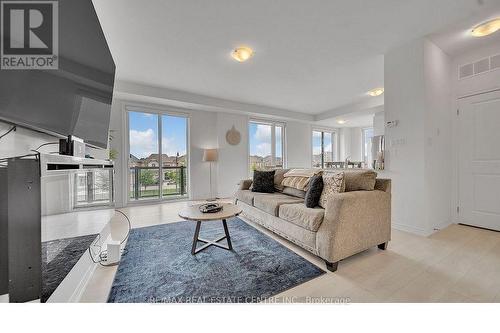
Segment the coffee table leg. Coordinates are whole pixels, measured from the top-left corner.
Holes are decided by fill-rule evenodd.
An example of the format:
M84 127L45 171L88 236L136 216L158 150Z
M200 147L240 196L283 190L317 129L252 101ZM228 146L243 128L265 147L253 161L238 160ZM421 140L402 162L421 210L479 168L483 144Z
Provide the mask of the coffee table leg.
M193 240L192 249L191 253L193 256L196 252L196 250L199 234L201 225L201 221L197 221L195 232Z
M226 219L223 219L222 221L225 233L225 235L227 239L228 249L231 250L232 250L232 245L229 232L226 221Z

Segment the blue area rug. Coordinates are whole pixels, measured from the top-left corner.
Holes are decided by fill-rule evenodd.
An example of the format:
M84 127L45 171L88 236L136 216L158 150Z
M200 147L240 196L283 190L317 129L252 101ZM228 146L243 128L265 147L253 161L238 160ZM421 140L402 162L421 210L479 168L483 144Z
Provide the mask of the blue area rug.
M233 247L233 252L212 246L193 256L190 252L196 223L186 221L136 229L131 232L107 302L186 302L193 303L204 302L208 303L215 302L238 303L258 302L323 274L324 271L238 218L234 218L227 221ZM214 239L224 234L221 221L202 222L200 238ZM199 241L198 246L204 245Z

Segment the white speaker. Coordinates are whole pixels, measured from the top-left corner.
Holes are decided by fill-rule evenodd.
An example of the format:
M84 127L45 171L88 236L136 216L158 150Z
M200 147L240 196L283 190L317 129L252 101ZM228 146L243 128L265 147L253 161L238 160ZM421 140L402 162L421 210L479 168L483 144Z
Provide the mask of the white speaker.
M120 242L118 241L110 241L107 245L107 257L106 264L110 265L113 264L118 263L120 260L121 253L120 252Z

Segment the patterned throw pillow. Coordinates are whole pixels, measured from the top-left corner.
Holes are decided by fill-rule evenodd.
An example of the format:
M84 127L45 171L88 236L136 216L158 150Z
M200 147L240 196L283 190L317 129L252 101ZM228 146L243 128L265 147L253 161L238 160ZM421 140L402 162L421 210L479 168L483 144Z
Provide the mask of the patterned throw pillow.
M282 182L282 186L287 187L291 187L300 190L306 190L310 180L310 177L298 177L292 176L294 177L285 177Z
M325 209L327 202L331 200L334 194L344 192L345 188L344 175L343 171L338 173L327 173L323 174L323 190L319 201L319 205Z
M269 193L273 193L274 191L274 179L275 171L261 171L255 170L253 176L253 181L251 191L254 192Z
M317 207L323 190L323 179L321 175L317 175L310 178L309 187L306 193L305 198L305 203L306 207L311 208Z

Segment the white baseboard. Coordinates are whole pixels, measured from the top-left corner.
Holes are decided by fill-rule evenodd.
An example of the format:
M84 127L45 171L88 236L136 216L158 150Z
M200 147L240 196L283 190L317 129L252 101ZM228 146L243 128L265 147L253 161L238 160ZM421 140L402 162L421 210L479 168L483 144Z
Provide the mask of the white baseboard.
M436 231L433 230L420 228L403 224L393 222L392 225L393 228L402 231L407 232L426 237L430 235Z
M450 221L442 221L444 222L437 223L435 227L434 231L438 231L443 229L447 227L452 224L456 224Z

